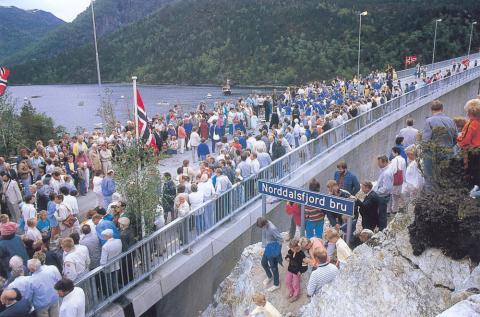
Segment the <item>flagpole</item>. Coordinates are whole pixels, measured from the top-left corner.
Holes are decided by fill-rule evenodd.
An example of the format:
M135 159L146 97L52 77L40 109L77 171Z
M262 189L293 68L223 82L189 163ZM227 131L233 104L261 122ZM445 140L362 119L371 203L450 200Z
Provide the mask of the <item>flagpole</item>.
M138 77L134 76L132 77L133 83L133 88L134 108L135 130L135 134L137 145L138 147L140 142L139 138L138 123L138 114L137 93L137 78ZM146 235L145 224L145 220L144 215L142 209L141 212L141 224L142 236L144 239ZM142 162L138 161L137 174L139 178L141 171L141 163Z
M135 135L137 142L139 141L138 122L138 116L137 107L138 109L137 100L137 77L135 76L132 77L133 83L133 92L134 104L133 102L134 108L134 117L135 123L134 121L135 129Z

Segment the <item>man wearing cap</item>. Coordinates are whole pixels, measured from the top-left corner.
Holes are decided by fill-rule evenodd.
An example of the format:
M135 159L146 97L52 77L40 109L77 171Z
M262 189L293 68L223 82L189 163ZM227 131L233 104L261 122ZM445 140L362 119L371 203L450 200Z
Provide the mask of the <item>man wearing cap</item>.
M122 253L122 244L121 240L113 237L113 229L106 229L101 232L102 238L106 241L102 248L101 254L100 265L106 266L112 259ZM120 261L116 261L113 265L108 265L105 271L107 282L107 287L112 286L113 290L118 289L118 272L120 269Z
M22 258L25 265L27 263L28 257L25 247L20 237L16 233L17 228L17 224L13 222L9 222L0 225L0 233L1 237L0 242L0 264L4 267L8 267L8 262L12 256L16 255Z
M112 195L115 193L116 189L116 185L114 179L113 180L114 175L114 171L110 169L111 170L108 170L107 174L102 181L101 186L102 192L104 199L104 208L107 208L112 201Z

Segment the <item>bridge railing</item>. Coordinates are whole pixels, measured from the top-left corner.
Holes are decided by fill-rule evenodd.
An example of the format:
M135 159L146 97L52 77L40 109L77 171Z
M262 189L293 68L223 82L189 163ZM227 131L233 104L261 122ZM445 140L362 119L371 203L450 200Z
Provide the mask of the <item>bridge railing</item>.
M449 66L451 67L452 66L454 61L459 62L460 62L466 58L467 58L467 54L463 56L454 58L434 63L435 64L421 65L423 66L427 66L427 72L431 72L432 70L441 69ZM416 67L412 67L407 69L397 71L397 74L398 78L402 78L414 75ZM471 62L472 67L473 66L474 60L480 58L480 52L478 53L470 54L469 58Z
M216 198L205 203L186 217L176 219L150 236L134 245L129 251L123 253L111 261L107 265L98 267L75 283L84 290L86 295L86 307L87 315L91 316L136 285L147 278L164 264L175 256L190 249L200 239L221 226L233 216L243 210L248 205L260 198L257 189L257 179L265 179L276 182L280 182L300 170L303 165L313 160L383 119L399 110L417 102L431 101L424 99L434 94L451 90L475 78L480 76L480 67L476 67L420 88L389 101L374 108L369 111L349 120L342 125L325 132L317 138L306 143L273 162L268 166L260 170L258 174L244 180Z

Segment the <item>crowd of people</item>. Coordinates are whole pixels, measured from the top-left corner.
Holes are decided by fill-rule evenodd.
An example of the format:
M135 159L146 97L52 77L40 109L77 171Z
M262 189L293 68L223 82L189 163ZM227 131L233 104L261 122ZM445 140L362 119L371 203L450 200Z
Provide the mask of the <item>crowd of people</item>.
M327 181L326 185L328 194L356 200L353 221L355 229L349 238L350 246L345 241L347 216L340 217L321 209L305 206L305 237L300 237L301 211L299 204L286 201L285 208L286 215L291 217L291 227L288 235L285 239L275 225L264 217L257 218L257 226L265 232L265 248L261 262L267 276L264 282L265 287L273 283L266 292L273 292L280 288L280 279L278 266L285 259L288 263L285 281L290 303L296 301L301 293L301 275L310 269L311 272L306 290L307 296L311 297L320 292L321 288L335 280L352 253L351 249L367 241L377 232L386 228L388 218L399 212L407 212L407 205L420 194L424 186L433 185L433 164L442 164L440 160L434 160L435 154L431 146L446 160L459 156L464 158L465 182L471 189L470 198L479 198L480 174L480 96L465 103L466 117L449 118L443 111L444 106L438 99L431 103L431 116L426 119L423 131L414 128L414 121L411 117L406 120L406 127L400 130L388 155L377 156L377 165L380 170L378 178L375 182L366 180L359 183L358 179L347 167L346 162L342 161L338 163L333 179ZM249 317L263 312L270 316L280 316L279 312L267 301L264 293L256 293L253 299L256 307ZM320 192L320 184L315 178L309 182L308 190ZM288 241L288 250L285 256L281 253L283 241Z
M65 134L60 140L38 141L32 151L21 149L14 167L0 156L1 193L0 252L0 275L4 278L2 298L3 312L13 308L33 310L41 316L82 316L82 290L72 286L93 268L108 264L111 259L128 249L135 241L124 201L116 191L114 164L115 157L134 142L134 123L128 122L124 127L119 123L109 135L98 131L72 136ZM451 70L439 71L431 76L409 82L403 87L392 68L383 73L374 72L361 80L346 80L338 78L329 83L315 82L304 86L288 88L283 94L255 95L237 101L216 104L212 110L200 103L196 112L184 113L177 105L165 116L153 117L150 127L160 149L170 155L191 151L193 163L200 159L198 167L191 165L189 160L184 160L176 175L165 171L162 191L159 196L159 205L164 214L156 222L158 227L179 217L186 217L207 201L221 195L292 150L325 132L402 94L452 74ZM399 133L390 157L383 155L377 159L381 174L376 183L366 181L360 182L343 161L338 164L338 171L325 185L330 194L344 197L355 198L358 206L354 221L357 229L353 235L362 241L387 226L387 214L401 211L407 200L413 198L423 184L423 177L417 164L413 122L407 122L407 127ZM342 238L347 219L313 208L305 208L306 238L295 239L295 232L301 222L298 214L299 206L287 204L287 211L292 217L290 240L288 284L292 301L299 297L298 275L305 271L305 264L318 269L308 287L309 296L317 293L323 282L332 280L337 268L347 261L351 251ZM281 242L275 227L264 219L257 224L266 230L271 243L262 264L274 284L269 290L274 291L279 284L277 264L282 261L278 246ZM468 109L470 120L465 126L467 130L460 136L458 146L462 148L478 147L476 134L478 129L476 103L472 101ZM95 193L98 206L84 215L76 199L90 191ZM194 224L200 232L212 226L214 220L200 214ZM120 268L114 266L104 278L116 282ZM320 191L320 183L314 179L308 186L311 191ZM432 120L430 127L444 123L444 119ZM478 174L474 164L468 164L469 172ZM470 155L467 162L478 162L478 156ZM76 315L70 315L71 306L79 310ZM40 289L36 279L43 279ZM428 139L428 128L424 133L424 139ZM437 101L437 114L442 113ZM59 307L59 297L65 298ZM302 250L310 250L306 257Z

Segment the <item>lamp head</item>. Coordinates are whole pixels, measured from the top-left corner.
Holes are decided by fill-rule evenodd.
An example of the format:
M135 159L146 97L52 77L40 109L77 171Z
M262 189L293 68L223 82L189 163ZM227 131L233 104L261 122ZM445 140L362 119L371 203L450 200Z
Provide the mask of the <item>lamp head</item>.
M359 14L362 16L365 16L369 14L367 13L369 12L365 11Z
M436 22L442 22L442 19L437 19Z
M477 21L475 21L471 23L473 24L471 25L476 25L477 23Z

